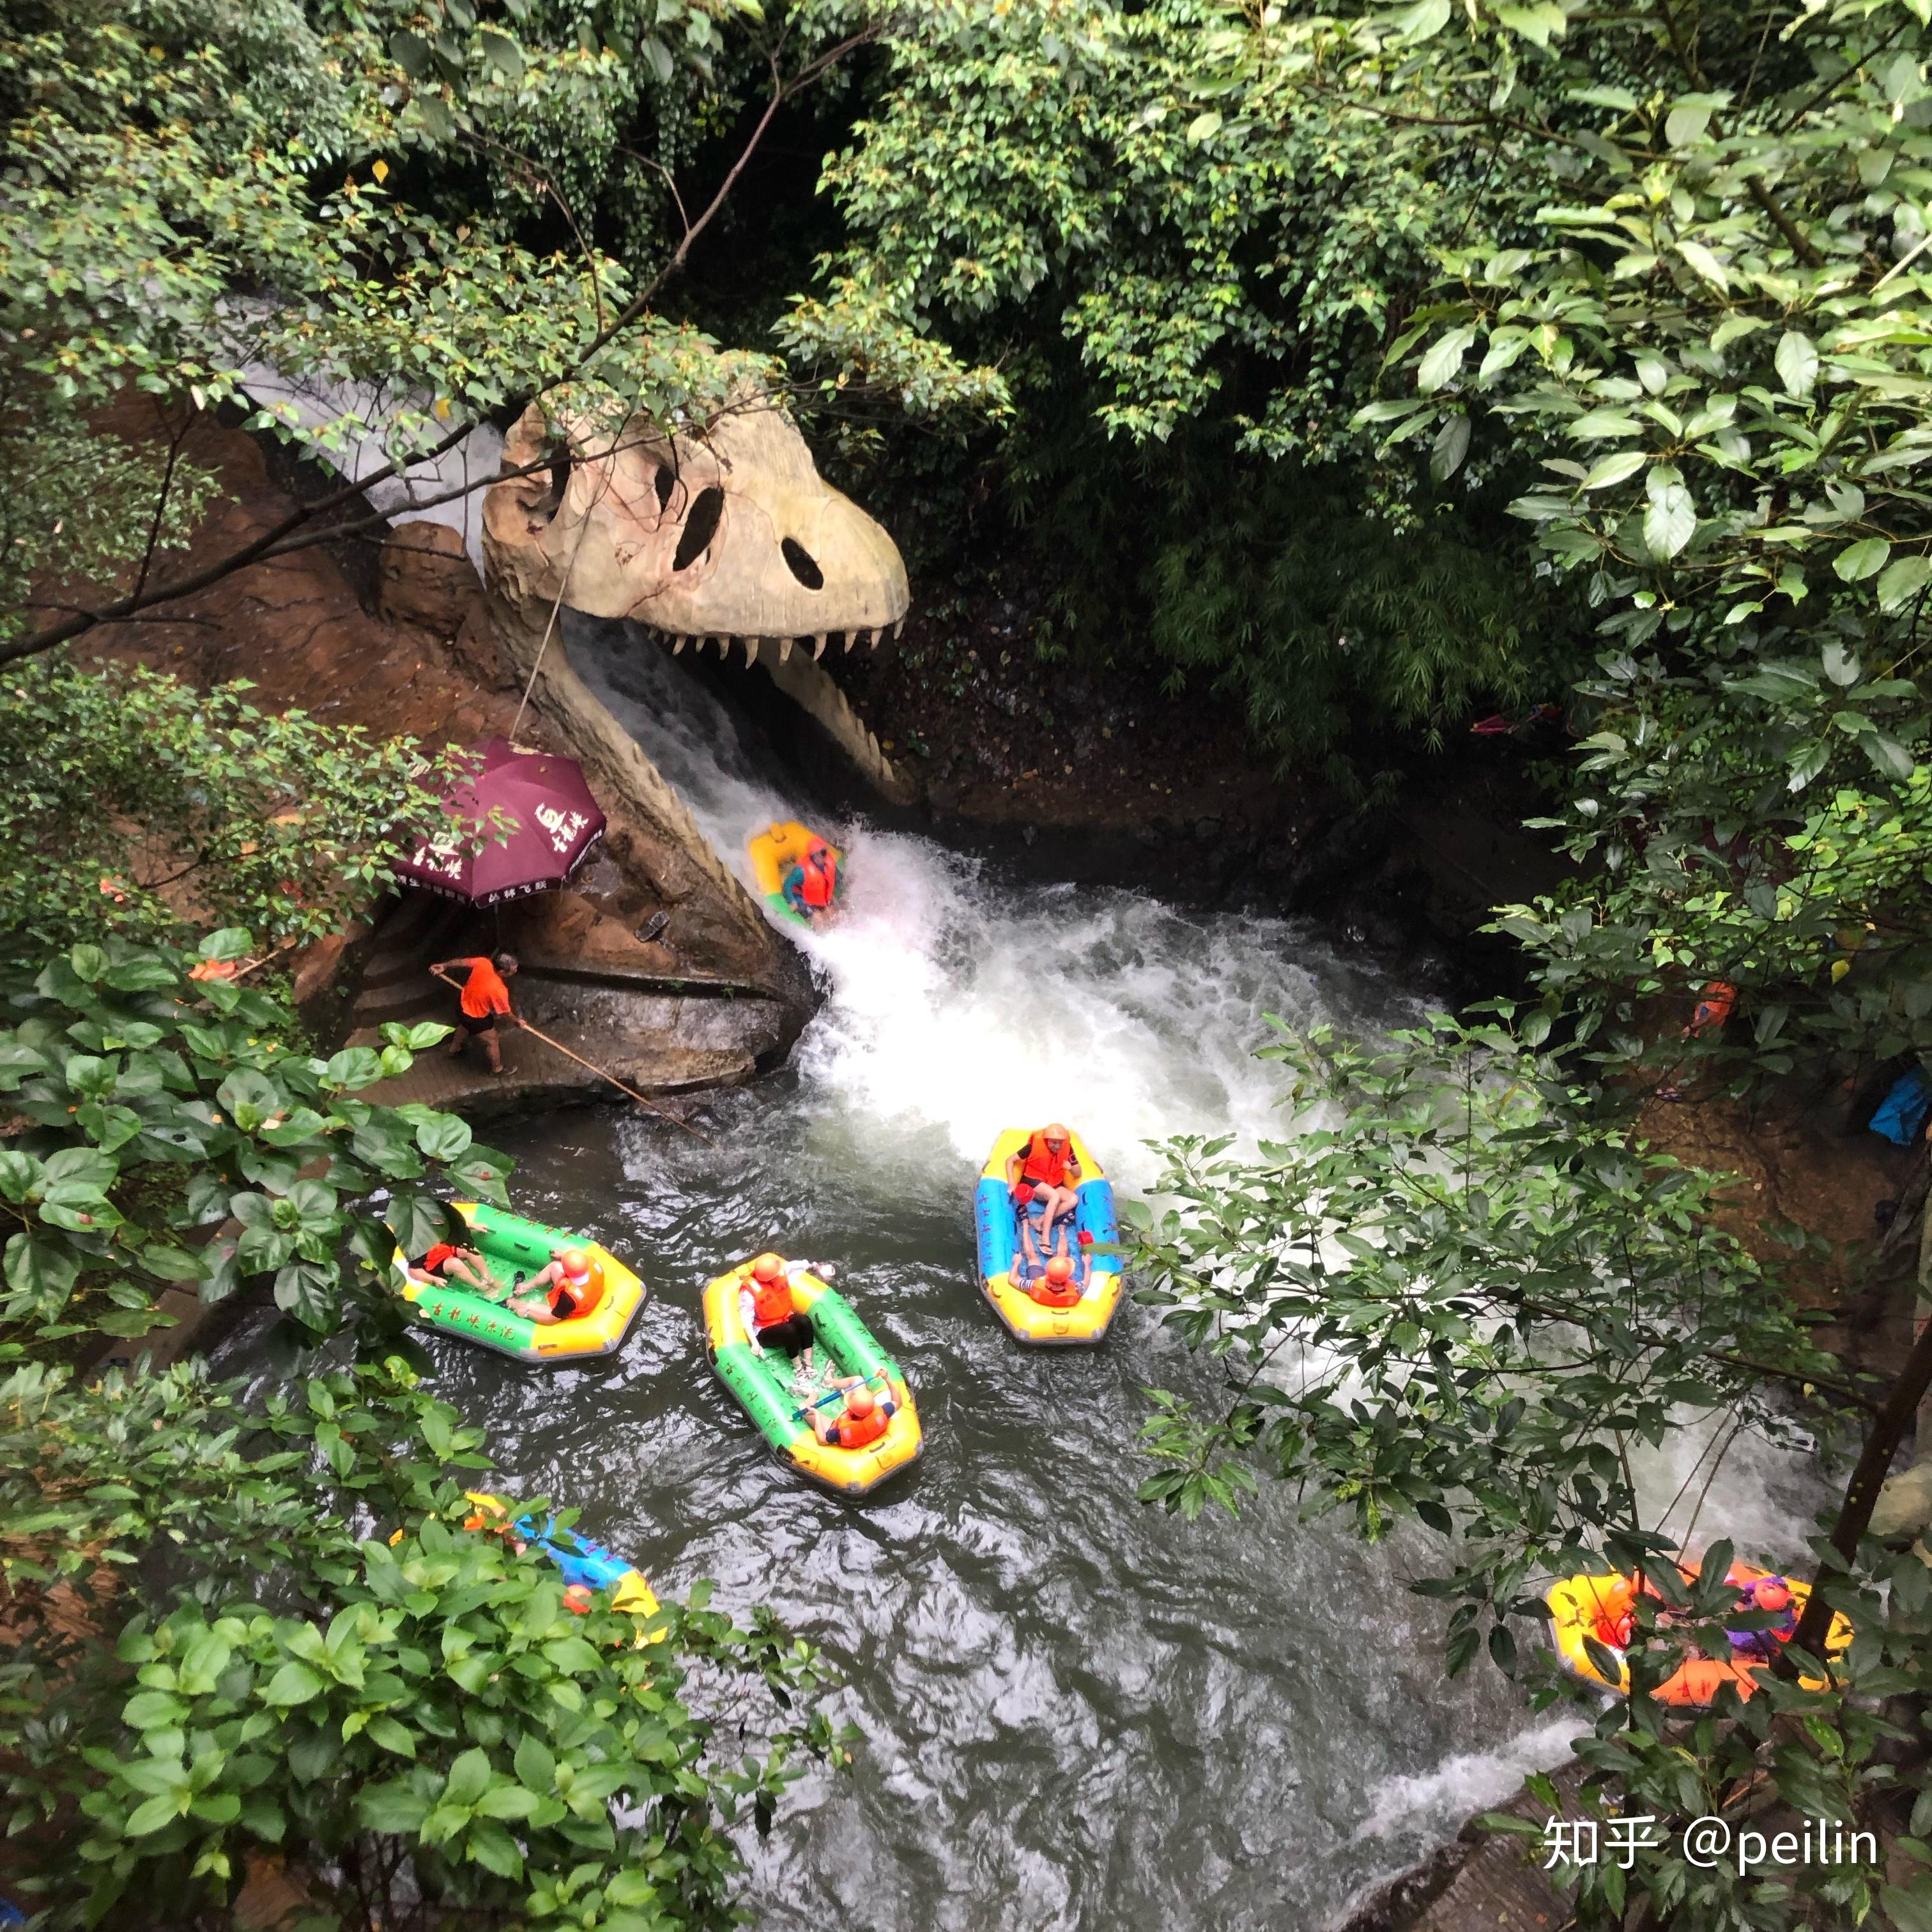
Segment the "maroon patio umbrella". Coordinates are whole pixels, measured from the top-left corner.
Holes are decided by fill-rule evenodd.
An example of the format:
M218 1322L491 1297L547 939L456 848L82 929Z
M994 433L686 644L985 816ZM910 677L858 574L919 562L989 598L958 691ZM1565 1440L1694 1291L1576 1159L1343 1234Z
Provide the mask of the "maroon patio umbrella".
M398 878L442 896L479 905L495 904L559 886L572 876L605 829L605 818L574 760L517 748L499 736L472 749L481 769L448 792L441 803L452 822L447 843L424 838L407 857L392 865ZM513 827L506 843L489 837L485 821L494 808ZM476 829L483 828L484 843L474 852L464 850Z

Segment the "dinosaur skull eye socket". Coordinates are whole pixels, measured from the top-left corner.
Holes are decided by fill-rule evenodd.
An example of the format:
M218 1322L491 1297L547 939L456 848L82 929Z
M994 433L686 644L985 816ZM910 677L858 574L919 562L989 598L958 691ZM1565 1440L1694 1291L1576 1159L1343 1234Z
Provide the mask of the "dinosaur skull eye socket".
M700 492L692 506L674 556L672 566L674 572L683 572L704 554L716 533L721 518L724 499L723 490L713 485Z
M808 590L816 591L824 588L824 574L810 554L793 538L788 537L782 540L781 550L785 562L798 581Z
M656 472L653 484L661 517L668 507L674 484L674 477L670 466L659 466Z

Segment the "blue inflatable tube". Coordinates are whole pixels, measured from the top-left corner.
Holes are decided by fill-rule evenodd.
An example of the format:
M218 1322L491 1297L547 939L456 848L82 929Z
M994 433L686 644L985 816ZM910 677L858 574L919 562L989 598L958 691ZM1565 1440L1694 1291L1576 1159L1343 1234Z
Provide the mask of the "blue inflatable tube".
M976 1226L978 1264L982 1277L990 1278L1011 1272L1018 1246L1018 1222L1010 1190L1003 1180L986 1177L979 1182L976 1195ZM1117 1244L1119 1234L1112 1183L1102 1177L1083 1181L1077 1189L1078 1204L1076 1232L1088 1235L1094 1244ZM1094 1272L1118 1274L1121 1270L1121 1258L1116 1255L1094 1256L1090 1264Z

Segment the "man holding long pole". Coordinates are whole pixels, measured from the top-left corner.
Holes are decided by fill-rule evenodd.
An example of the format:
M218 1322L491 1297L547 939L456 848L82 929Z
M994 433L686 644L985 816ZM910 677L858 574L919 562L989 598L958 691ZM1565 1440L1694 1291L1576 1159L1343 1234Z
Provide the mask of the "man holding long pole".
M478 956L437 962L430 970L446 980L452 970L464 970L466 976L460 988L460 1016L458 1030L447 1049L452 1058L460 1058L471 1037L481 1039L492 1074L500 1074L503 1071L497 1028L500 1018L514 1026L522 1024L513 1011L508 982L518 971L518 962L513 954L503 951L495 956Z

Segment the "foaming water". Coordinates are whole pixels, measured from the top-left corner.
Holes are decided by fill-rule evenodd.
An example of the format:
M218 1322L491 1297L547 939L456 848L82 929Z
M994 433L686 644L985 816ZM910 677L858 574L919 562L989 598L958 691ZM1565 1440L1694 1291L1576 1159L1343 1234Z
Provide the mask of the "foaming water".
M1130 1186L1156 1172L1144 1139L1179 1132L1278 1131L1276 1076L1251 1057L1270 1013L1368 1030L1414 1017L1419 1002L1288 922L1191 915L1116 890L1018 885L920 838L828 826L850 849L850 911L839 928L806 940L830 990L784 1075L708 1105L706 1147L638 1114L588 1110L532 1120L505 1136L519 1209L548 1222L591 1228L646 1276L654 1298L614 1359L539 1372L432 1335L442 1394L488 1428L508 1486L580 1505L585 1526L674 1592L709 1576L728 1608L766 1600L844 1672L840 1711L864 1733L854 1774L808 1776L753 1858L750 1910L772 1932L842 1924L869 1932L1244 1932L1319 1928L1538 1763L1561 1760L1573 1724L1531 1726L1515 1691L1486 1667L1444 1681L1439 1611L1405 1588L1430 1558L1419 1531L1366 1548L1340 1522L1300 1522L1294 1496L1268 1484L1240 1516L1186 1524L1137 1504L1135 1437L1151 1384L1214 1400L1216 1376L1129 1304L1100 1351L1028 1352L1007 1339L975 1282L970 1200L978 1165L999 1127L1064 1116ZM724 1264L765 1246L836 1263L843 1288L916 1387L927 1440L922 1463L862 1506L825 1498L777 1466L707 1366L698 1310L702 1284ZM755 742L675 664L619 627L572 625L572 659L682 795L718 849L742 868L746 836L772 816L814 815L762 765ZM1666 1499L1684 1471L1659 1466L1654 1480Z
M846 912L836 928L799 938L829 980L832 995L800 1045L797 1066L813 1088L844 1098L854 1132L894 1146L908 1130L937 1130L955 1154L979 1161L1002 1127L1058 1115L1102 1129L1112 1172L1143 1183L1156 1171L1144 1142L1183 1132L1232 1132L1252 1141L1278 1121L1279 1078L1252 1054L1266 1036L1265 1013L1302 1023L1325 1018L1364 1029L1420 1016L1412 992L1336 955L1294 923L1244 915L1190 915L1128 891L1004 881L990 866L919 838L826 824L758 755L737 720L630 627L578 620L568 630L574 664L677 789L714 848L751 884L746 839L772 819L803 816L848 848Z

